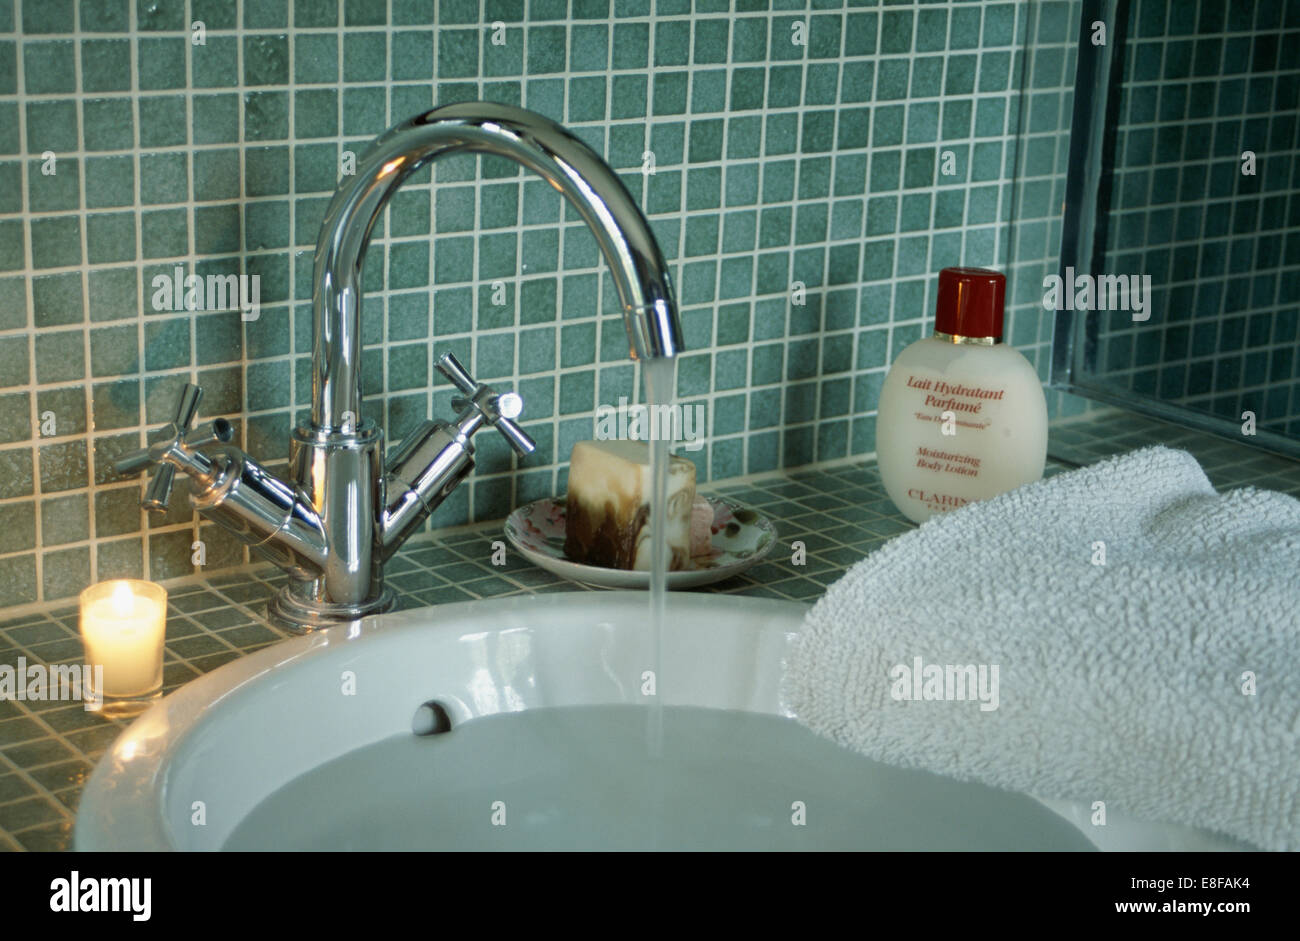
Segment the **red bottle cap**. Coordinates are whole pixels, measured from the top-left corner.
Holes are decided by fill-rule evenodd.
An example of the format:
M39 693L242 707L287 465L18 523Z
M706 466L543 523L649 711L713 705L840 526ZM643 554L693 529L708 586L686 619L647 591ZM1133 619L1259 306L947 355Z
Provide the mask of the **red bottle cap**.
M951 267L940 270L935 323L935 331L953 337L998 340L1002 339L1006 279L1004 274L990 269L962 267Z

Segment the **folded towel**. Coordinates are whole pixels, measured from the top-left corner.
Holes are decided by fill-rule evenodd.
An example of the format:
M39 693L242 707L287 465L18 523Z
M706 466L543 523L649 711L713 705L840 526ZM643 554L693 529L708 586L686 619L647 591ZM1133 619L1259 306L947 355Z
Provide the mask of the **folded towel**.
M1218 496L1195 460L1185 452L1155 446L1056 476L933 518L854 565L812 608L791 656L783 695L799 721L823 736L880 761L1056 799L1093 803L1143 819L1212 829L1269 849L1300 850L1300 501L1279 493L1242 488Z

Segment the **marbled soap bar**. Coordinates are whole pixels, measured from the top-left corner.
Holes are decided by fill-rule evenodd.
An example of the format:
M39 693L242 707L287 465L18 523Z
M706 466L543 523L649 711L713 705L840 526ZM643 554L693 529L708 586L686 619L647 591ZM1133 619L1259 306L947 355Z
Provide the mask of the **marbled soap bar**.
M649 512L653 483L651 474L649 445L643 441L579 441L572 450L567 496L565 554L573 562L610 568L650 570L652 557ZM690 569L692 504L695 496L695 464L679 456L671 456L668 470L666 535L671 570Z

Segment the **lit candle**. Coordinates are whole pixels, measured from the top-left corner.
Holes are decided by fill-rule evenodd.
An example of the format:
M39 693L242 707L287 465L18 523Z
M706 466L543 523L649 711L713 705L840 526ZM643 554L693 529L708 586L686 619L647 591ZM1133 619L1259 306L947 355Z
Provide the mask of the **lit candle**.
M80 625L88 664L103 667L103 689L95 691L108 698L140 697L156 693L161 689L167 591L162 586L146 581L122 579L93 585L81 593Z

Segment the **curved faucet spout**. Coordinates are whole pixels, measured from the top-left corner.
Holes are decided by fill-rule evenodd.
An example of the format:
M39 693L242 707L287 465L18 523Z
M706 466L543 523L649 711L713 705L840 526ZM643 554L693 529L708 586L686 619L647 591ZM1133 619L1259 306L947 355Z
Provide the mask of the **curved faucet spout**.
M396 126L376 140L360 160L355 177L341 185L328 210L317 247L314 274L313 426L319 433L355 432L360 414L360 352L361 270L373 225L390 198L413 172L436 158L455 152L483 152L508 157L539 174L565 195L589 225L611 269L625 318L631 354L638 358L672 357L682 350L681 329L667 267L646 220L615 172L594 152L562 127L532 112L504 105L475 102L439 107Z

